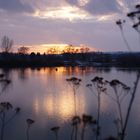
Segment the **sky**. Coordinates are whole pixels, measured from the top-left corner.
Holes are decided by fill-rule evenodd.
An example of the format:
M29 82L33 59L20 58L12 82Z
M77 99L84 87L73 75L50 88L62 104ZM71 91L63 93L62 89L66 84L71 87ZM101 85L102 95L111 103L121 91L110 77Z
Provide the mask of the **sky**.
M123 41L120 31L118 27L115 23L117 19L125 19L126 21L124 28L124 32L127 39L131 47L131 51L140 51L140 45L139 43L140 39L138 34L132 27L132 22L127 18L126 14L134 9L136 4L140 4L140 0L0 0L0 39L5 35L14 40L14 48L16 49L21 46L26 46L32 49L36 50L43 49L47 48L50 44L71 44L75 46L85 45L94 48L98 51L111 51L128 51L128 50Z

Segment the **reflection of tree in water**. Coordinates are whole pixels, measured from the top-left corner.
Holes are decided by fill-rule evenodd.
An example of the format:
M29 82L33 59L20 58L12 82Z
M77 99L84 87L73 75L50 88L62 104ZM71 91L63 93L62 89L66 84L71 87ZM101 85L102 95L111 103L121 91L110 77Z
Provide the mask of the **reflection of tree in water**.
M28 79L28 72L27 74L28 70L29 69L23 68L21 69L19 69L18 74L20 79L23 80L23 81Z
M11 80L10 71L7 69L3 69L1 74L0 75L0 96L2 94L8 89L12 82Z

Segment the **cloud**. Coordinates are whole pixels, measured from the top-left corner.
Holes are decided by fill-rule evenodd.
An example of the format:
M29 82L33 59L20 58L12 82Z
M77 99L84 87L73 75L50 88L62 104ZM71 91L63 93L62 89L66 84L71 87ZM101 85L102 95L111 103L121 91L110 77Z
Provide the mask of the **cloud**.
M127 12L134 7L134 5L139 3L139 0L64 0L67 1L70 5L74 5L88 12L93 15L104 15L116 13L119 14L125 13Z
M116 13L120 12L118 8L118 5L116 1L114 0L90 0L90 2L86 5L83 7L85 9L91 13L94 14L108 14L113 13L116 12L114 13L118 12Z
M116 3L112 2L115 0L105 0L101 2L101 0L56 0L43 0L39 1L35 0L9 0L11 1L5 0L0 0L0 11L2 10L8 12L8 14L14 13L18 14L22 13L26 13L28 16L33 17L47 19L59 19L73 21L83 20L83 21L87 20L91 20L95 21L98 20L100 21L107 20L111 19L114 15L115 12L111 12L117 10L117 9L115 6Z
M84 9L89 12L93 14L93 15L96 14L107 14L113 12L119 12L117 5L118 7L118 4L116 0L66 0L69 4L74 5L76 5L81 8Z
M91 19L92 17L89 13L84 10L81 9L75 6L71 6L67 5L68 6L55 7L51 7L47 8L44 10L38 10L40 9L36 10L36 12L32 15L39 18L50 19L48 18L53 19L68 19L69 21L78 20L78 19L82 20L87 19Z
M135 4L138 3L139 0L124 0L126 1L120 0L50 0L52 1L48 0L0 0L0 10L4 10L10 12L17 12L34 13L33 16L35 15L39 15L35 17L39 17L54 18L58 18L62 19L63 14L65 19L66 16L70 16L81 19L88 19L92 17L97 16L102 16L109 15L118 14L129 11L130 7ZM83 18L85 16L88 18Z
M123 42L121 42L120 32L115 23L116 19L126 16L125 12L131 8L135 7L133 6L140 0L0 0L0 13L1 20L0 29L1 33L0 34L0 39L4 35L8 36L14 40L15 44L28 45L32 46L32 44L62 43L66 43L75 45L84 44L91 46L95 45L100 50L115 50L117 51L123 48L125 49ZM126 31L128 31L126 34L130 43L134 41L137 42L137 35L134 30L131 34L131 28L129 29L125 26ZM134 47L139 49L137 46L138 43L131 43ZM8 11L6 12L1 12L2 11ZM25 12L27 14L22 14Z
M32 7L30 5L26 4L19 0L0 0L0 9L8 12L12 12L16 13L21 12L19 13L23 12L27 13L26 12L28 13L29 11L29 13L34 11Z

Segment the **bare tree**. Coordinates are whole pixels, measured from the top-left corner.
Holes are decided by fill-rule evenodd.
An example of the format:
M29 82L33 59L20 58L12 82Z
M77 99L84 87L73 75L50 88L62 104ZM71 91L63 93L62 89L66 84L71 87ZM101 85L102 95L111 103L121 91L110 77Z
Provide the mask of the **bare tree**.
M7 53L10 52L10 51L12 47L14 42L13 41L13 40L6 36L3 36L1 40L1 47L2 51Z
M19 48L18 51L19 54L27 54L29 50L29 48L23 46Z

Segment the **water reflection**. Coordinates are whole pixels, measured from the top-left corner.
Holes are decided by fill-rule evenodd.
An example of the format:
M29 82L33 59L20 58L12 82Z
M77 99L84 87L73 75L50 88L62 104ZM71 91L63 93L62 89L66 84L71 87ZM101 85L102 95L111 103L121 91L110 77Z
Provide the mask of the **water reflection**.
M99 72L104 71L108 72L107 71L109 72L110 71L107 67L107 69L96 68L90 67L91 68L87 67L80 67L82 68L76 67L53 67L51 68L45 68L29 69L23 69L19 70L20 74L19 72L19 78L21 78L21 79L28 76L29 74L34 75L38 74L41 75L45 75L43 74L50 75L65 75L69 76L76 75L87 75L87 74L92 72L95 73L98 71Z
M9 86L12 85L11 76L10 75L10 71L6 69L5 68L5 72L4 70L1 71L0 76L0 96L7 91L9 91L7 90L11 87Z
M35 110L36 115L39 115L42 111L46 114L51 118L56 118L60 120L58 121L65 121L75 115L75 106L73 98L73 94L71 90L69 88L67 92L63 91L62 90L60 94L59 92L57 96L52 93L48 93L47 95L42 98L39 97L39 96L34 99L33 102L34 112ZM77 100L77 113L80 114L84 113L86 108L85 101L84 102L84 98L81 94L79 97L81 99Z
M46 139L46 130L50 130L50 128L56 125L60 125L61 128L60 131L63 135L63 137L60 133L60 139L65 140L69 133L69 129L67 127L71 126L69 123L75 114L75 108L72 89L66 81L66 77L67 78L74 76L82 79L81 85L78 89L76 95L76 109L77 113L80 117L84 114L88 114L96 117L97 113L97 100L92 94L86 87L85 85L91 82L91 80L97 75L109 80L116 78L132 87L136 77L136 71L128 70L123 71L118 69L112 68L105 68L107 69L89 67L91 68L83 67L59 67L52 68L22 69L17 69L9 70L8 74L13 84L7 92L7 93L2 96L1 100L8 101L12 102L15 106L20 106L23 111L19 119L18 123L14 122L17 128L19 132L18 136L14 136L12 128L8 128L12 131L9 131L6 140L10 140L10 136L17 137L22 140L25 138L23 132L25 129L24 123L27 117L31 117L36 121L32 130L33 138L35 140L39 139L44 140ZM115 130L113 122L115 115L113 111L115 108L113 103L106 95L102 95L101 100L101 117L102 133L103 137L113 134ZM132 136L134 135L140 138L138 130L140 129L139 122L139 103L140 95L137 95L129 125L128 131L128 135L127 140L131 140ZM126 98L123 108L123 112L125 112L126 106L124 105L128 103L128 100ZM51 131L47 131L48 140L52 138L50 132ZM91 140L93 136L89 135L89 140ZM135 129L135 124L137 124L137 129ZM111 90L108 91L112 94ZM23 137L21 139L21 133ZM38 137L35 135L38 134ZM45 133L42 135L40 134Z
M22 81L23 79L23 81L28 79L28 71L30 70L23 68L21 69L19 69L18 72L18 76Z

